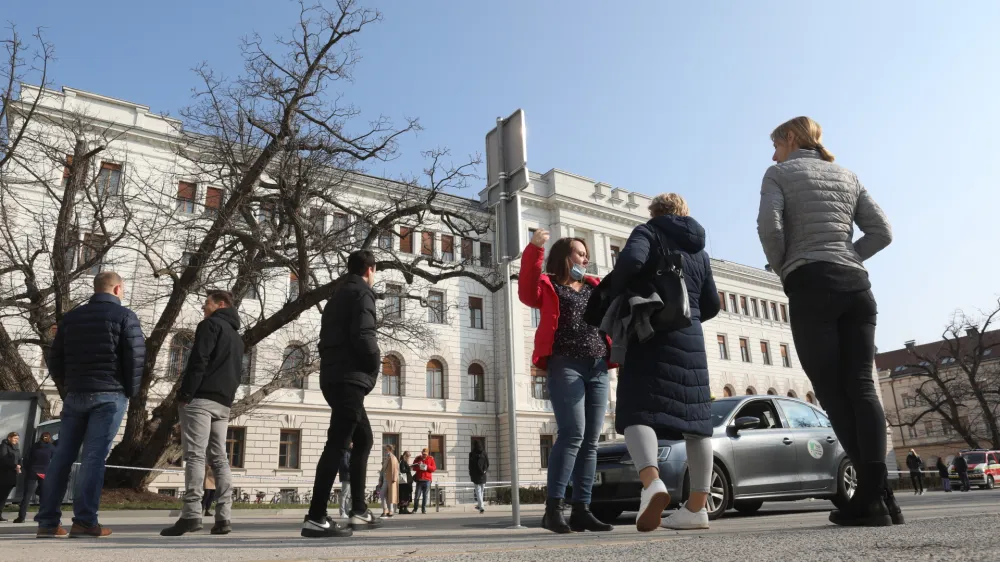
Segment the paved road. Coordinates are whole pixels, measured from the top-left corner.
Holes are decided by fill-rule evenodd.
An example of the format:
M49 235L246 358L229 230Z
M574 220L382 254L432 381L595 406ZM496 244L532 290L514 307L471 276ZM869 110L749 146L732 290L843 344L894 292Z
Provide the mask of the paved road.
M456 512L393 518L385 528L338 540L307 540L297 536L301 515L252 512L235 516L233 535L218 538L205 534L169 539L158 537L158 530L172 521L168 516L137 513L106 512L104 522L115 529L114 537L102 540L37 541L33 537L34 527L6 523L0 526L0 560L59 561L79 560L138 561L273 561L406 559L417 561L475 560L479 561L562 560L778 560L945 560L979 559L1000 549L1000 491L943 494L939 492L917 497L905 495L900 498L907 520L906 526L877 529L841 529L827 523L828 502L810 501L767 505L754 516L732 515L714 523L710 531L684 533L663 530L639 535L626 515L613 533L557 535L538 529L541 511L533 506L525 510L522 530L508 530L509 514L494 510L484 515Z

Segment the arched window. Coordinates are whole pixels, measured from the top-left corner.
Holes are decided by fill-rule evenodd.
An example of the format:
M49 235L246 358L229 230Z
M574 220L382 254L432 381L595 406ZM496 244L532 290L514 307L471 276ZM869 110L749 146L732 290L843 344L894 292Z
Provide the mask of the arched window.
M769 388L766 393L768 395L777 395L777 391L773 388Z
M305 380L308 374L305 370L308 360L308 354L306 348L300 344L291 344L285 348L281 365L279 372L279 377L292 377L284 384L284 388L303 389L306 387Z
M734 396L734 392L735 394L734 388L730 385L726 385L723 390L724 397L730 397Z
M791 398L797 398L797 395L795 391L794 390L790 390L787 392L787 396Z
M432 359L426 364L426 393L428 398L445 399L444 380L444 368L440 361Z
M806 393L806 401L811 404L816 404L816 400L814 395L811 391Z
M531 367L532 397L539 400L549 400L549 395L547 385L547 372L533 366Z
M401 364L399 359L393 355L386 355L382 361L382 394L390 396L401 396Z
M756 389L752 386L747 388L745 392L746 395L756 395L757 393Z
M479 402L485 402L485 375L483 367L477 363L471 363L468 369L468 375L469 400Z
M169 379L174 380L179 379L182 375L190 356L193 345L193 335L189 332L183 331L175 334L171 341L169 349L168 370L167 375Z

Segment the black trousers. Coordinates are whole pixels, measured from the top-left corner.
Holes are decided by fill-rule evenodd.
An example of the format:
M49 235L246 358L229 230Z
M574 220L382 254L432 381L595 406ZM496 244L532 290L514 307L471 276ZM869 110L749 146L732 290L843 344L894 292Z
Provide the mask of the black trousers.
M331 408L331 420L326 443L318 463L309 514L310 519L321 520L327 516L327 505L340 464L347 451L351 451L349 464L352 511L360 514L367 510L365 491L365 480L368 461L373 444L373 436L369 420L364 407L365 390L359 386L347 384L327 384L321 374L321 389L325 399Z
M205 489L204 492L202 501L203 511L208 511L210 508L215 497L216 489Z
M851 460L859 467L867 463L886 462L886 416L877 395L873 374L877 305L871 290L846 294L816 289L790 293L789 300L792 333L801 365L812 384L819 402L829 416L834 431Z
M13 484L9 485L0 485L0 518L2 518L2 510L6 505L7 499L10 494L15 488L17 484Z
M923 477L921 472L912 472L911 470L910 475L912 484L915 491L923 491Z
M37 494L41 498L43 480L36 477L29 477L31 476L25 478L23 488L18 518L25 519L27 515L28 508L32 499Z

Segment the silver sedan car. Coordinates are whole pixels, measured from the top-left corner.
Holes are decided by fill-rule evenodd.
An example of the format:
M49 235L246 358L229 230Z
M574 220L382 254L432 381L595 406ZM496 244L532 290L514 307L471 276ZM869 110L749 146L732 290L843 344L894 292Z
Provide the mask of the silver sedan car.
M838 506L848 502L856 487L857 474L831 427L829 420L821 409L800 400L769 395L722 398L712 402L714 463L707 509L713 521L731 507L743 513L754 513L767 501L789 501L810 498L830 499ZM597 466L591 509L598 517L606 521L616 520L624 511L638 511L640 500L641 484L623 440L599 444ZM660 476L671 495L674 507L688 498L690 482L684 441L659 441L659 464Z

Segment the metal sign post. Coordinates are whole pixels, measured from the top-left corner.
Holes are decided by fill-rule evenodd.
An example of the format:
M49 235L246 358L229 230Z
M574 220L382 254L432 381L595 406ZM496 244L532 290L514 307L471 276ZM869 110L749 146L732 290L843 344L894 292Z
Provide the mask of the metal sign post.
M511 262L520 256L521 244L520 200L517 192L528 186L528 170L526 164L526 144L523 111L519 109L506 119L498 118L496 127L486 135L488 205L495 209L498 250L497 255L504 281L507 333L507 400L509 432L511 497L512 507L512 528L520 528L520 512L517 443L517 422L516 411L514 337L515 324L513 311L515 304L511 279Z

